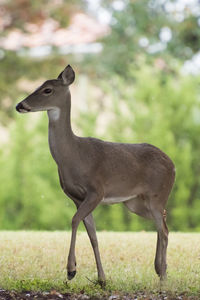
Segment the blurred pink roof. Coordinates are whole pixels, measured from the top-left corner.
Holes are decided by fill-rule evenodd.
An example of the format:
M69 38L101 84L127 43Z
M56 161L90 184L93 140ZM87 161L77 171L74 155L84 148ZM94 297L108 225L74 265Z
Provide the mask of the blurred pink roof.
M107 25L101 24L96 20L85 14L81 13L78 13L72 16L70 24L67 28L59 28L59 24L55 20L51 19L47 19L40 25L28 23L25 26L27 33L22 32L21 30L17 29L10 31L6 37L0 37L0 47L9 50L14 50L16 51L23 47L29 47L29 48L42 46L47 45L59 47L63 46L83 44L92 43L109 33L109 28Z

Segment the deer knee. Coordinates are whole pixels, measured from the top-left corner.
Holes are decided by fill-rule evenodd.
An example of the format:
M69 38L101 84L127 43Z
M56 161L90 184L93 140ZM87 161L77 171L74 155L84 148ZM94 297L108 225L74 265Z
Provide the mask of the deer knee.
M72 218L71 227L72 225L72 229L74 229L78 227L79 221L76 216L76 215Z
M165 249L167 247L168 243L168 232L167 232L164 230L163 230L160 232L161 244Z
M166 222L167 217L167 213L165 209L164 208L163 215L163 231L164 231L166 236L168 236L168 228Z

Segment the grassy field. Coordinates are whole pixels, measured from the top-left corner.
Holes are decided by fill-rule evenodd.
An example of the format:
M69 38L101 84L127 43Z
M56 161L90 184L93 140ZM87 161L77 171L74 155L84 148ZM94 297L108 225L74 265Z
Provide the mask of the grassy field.
M168 251L168 279L161 287L158 278L154 270L154 259L156 243L156 233L148 233L144 232L134 233L99 232L98 236L103 266L107 277L107 287L103 290L97 285L91 282L97 280L96 268L93 253L87 236L85 232L78 232L76 251L77 265L77 276L70 282L66 280L66 261L70 239L70 233L60 232L14 232L2 231L0 234L0 289L10 290L13 289L20 291L25 290L39 291L56 290L61 292L84 293L90 295L108 295L117 293L122 295L128 293L133 294L143 291L148 294L158 294L160 289L169 295L192 295L200 298L200 234L192 233L170 233Z

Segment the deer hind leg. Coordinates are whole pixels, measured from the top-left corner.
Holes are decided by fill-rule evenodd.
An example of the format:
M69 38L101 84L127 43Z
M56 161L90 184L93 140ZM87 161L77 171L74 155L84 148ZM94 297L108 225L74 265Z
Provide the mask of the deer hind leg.
M159 210L158 209L156 204L157 202L156 201L154 206L153 207L151 200L153 200L149 197L144 195L139 195L138 197L124 202L125 206L132 212L137 214L138 215L148 219L152 219L155 221L157 230L157 244L155 262L155 268L156 272L160 278L162 280L166 278L166 270L167 266L166 261L166 255L168 240L168 230L166 222L166 212L163 208ZM162 202L160 202L160 206L164 206ZM157 197L156 200L157 201Z
M155 211L151 211L154 218L157 229L157 243L155 261L154 263L156 272L160 278L162 280L166 279L166 271L167 267L166 258L167 249L168 241L168 230L166 222L166 212L164 209L162 212L153 210Z

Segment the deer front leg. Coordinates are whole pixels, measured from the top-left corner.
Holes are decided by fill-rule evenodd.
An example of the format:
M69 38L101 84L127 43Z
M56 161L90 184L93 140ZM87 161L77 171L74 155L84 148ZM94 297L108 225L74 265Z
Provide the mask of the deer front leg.
M90 239L91 243L94 253L97 267L98 275L98 280L100 284L101 285L105 285L105 276L102 265L99 251L98 242L96 234L96 230L94 220L92 214L89 214L83 221L87 231L88 235Z
M72 220L72 231L70 247L67 266L68 275L68 279L70 280L75 276L76 272L75 250L75 247L77 230L79 223L83 220L94 210L101 200L103 196L99 193L95 192L89 192L85 199L78 208L77 211Z

